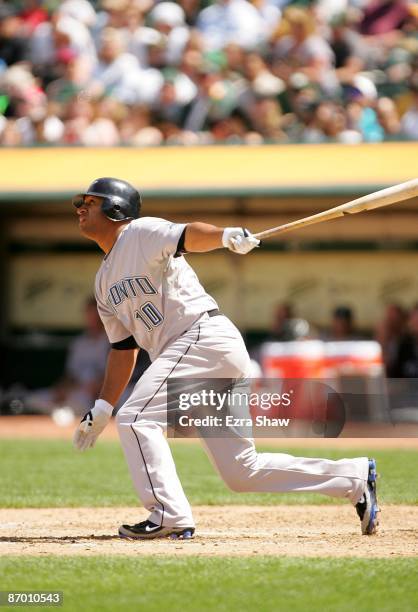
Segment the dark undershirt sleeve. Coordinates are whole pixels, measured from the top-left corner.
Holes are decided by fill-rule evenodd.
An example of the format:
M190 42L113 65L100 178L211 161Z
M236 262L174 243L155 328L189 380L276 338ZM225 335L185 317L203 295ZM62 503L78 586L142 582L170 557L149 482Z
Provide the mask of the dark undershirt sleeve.
M187 251L184 246L185 242L185 236L187 228L187 225L186 225L179 239L176 252L175 251L174 257L179 257L188 252Z
M139 348L134 337L130 336L118 342L114 343L111 344L111 348L117 350L130 350L134 349Z

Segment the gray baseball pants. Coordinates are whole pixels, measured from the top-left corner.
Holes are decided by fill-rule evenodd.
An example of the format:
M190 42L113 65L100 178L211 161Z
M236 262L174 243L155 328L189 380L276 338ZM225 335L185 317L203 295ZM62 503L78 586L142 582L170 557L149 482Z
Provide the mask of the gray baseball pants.
M249 375L250 360L240 333L230 320L222 315L211 318L205 313L189 330L167 347L142 376L131 395L116 415L119 434L134 486L142 503L150 512L149 519L157 525L183 527L194 526L192 511L177 474L169 445L164 434L167 426L166 391L168 377L203 378L242 378ZM368 475L368 459L364 457L334 461L320 458L303 458L281 453L257 453L253 439L237 436L229 439L210 437L202 438L208 456L227 485L234 491L259 492L313 492L339 498L346 498L355 505L363 495Z

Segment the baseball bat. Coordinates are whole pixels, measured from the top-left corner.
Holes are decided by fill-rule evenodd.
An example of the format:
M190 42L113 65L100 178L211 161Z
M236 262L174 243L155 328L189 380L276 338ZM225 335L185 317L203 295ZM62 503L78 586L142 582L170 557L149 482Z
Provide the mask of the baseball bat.
M254 234L257 239L263 239L311 225L338 218L348 214L353 214L381 207L412 198L418 195L418 178L406 182L374 192L325 211L288 223Z

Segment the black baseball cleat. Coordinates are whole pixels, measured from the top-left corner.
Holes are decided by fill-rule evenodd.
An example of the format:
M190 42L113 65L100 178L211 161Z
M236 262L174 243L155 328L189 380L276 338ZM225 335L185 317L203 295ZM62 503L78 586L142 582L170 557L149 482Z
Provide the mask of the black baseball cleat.
M123 538L132 539L146 539L165 538L188 540L193 538L195 530L193 527L173 527L159 526L148 520L146 520L134 525L122 525L119 529L119 536Z
M373 459L369 459L369 469L368 478L365 491L363 497L356 505L356 510L361 522L362 535L371 535L376 533L379 524L378 515L380 511L377 500L376 485L377 474L376 471L376 461Z

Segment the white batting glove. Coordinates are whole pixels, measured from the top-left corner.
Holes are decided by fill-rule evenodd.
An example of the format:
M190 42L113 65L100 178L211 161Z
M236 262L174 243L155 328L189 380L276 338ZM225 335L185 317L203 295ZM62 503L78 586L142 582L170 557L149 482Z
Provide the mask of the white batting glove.
M98 399L95 403L94 407L84 415L73 436L73 443L76 448L81 451L87 450L88 448L93 447L98 437L102 432L110 420L113 410L113 406L103 399Z
M260 240L254 237L247 229L235 227L237 228L225 228L222 237L222 245L235 253L240 254L246 254L260 244Z

